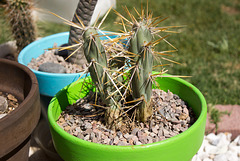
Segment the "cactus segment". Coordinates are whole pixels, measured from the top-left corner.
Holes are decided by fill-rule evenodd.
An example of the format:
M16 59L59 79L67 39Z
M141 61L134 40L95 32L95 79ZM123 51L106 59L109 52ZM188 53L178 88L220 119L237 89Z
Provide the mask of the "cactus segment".
M112 72L110 72L109 73L107 60L105 50L97 33L96 29L92 28L89 28L84 32L83 36L84 44L83 43L84 53L88 63L92 65L89 67L89 71L92 79L97 88L100 93L101 98L109 108L107 110L105 114L106 121L109 126L113 125L115 121L118 117L120 112L120 108L119 101L122 97L116 92L108 98L109 94L113 93L115 92L118 85L117 81L113 81L112 76ZM119 65L118 63L116 67L116 61L117 60L113 59L110 62L111 66L115 66L112 68L116 69L120 66ZM121 77L118 77L117 80L121 82Z
M84 42L83 46L84 50L84 54L89 64L91 63L91 67L90 65L89 70L91 76L94 83L97 87L103 100L105 100L105 90L106 86L105 82L107 82L107 76L105 72L107 68L107 60L104 48L101 43L100 38L95 35L98 35L97 30L93 28L89 28L84 32L83 37Z
M135 33L132 37L130 41L130 44L129 51L138 55L138 57L135 57L134 60L135 68L131 70L131 75L132 73L133 77L131 84L133 91L133 97L136 99L142 98L142 104L141 102L138 106L137 113L137 118L142 121L145 122L152 114L152 109L149 105L152 93L152 82L150 78L151 72L152 74L153 58L152 52L150 46L146 46L152 41L152 36L151 32L146 25L146 22L142 21L144 22L139 23L139 28L135 29Z

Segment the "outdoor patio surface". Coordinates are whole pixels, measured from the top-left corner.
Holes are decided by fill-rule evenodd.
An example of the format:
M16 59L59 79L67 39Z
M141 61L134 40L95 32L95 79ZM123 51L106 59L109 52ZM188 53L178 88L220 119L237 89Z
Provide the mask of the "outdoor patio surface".
M234 140L239 134L240 136L240 105L215 105L214 107L220 111L226 111L230 112L230 116L226 115L223 115L219 124L218 133L224 132L228 132L232 134L232 135L231 139ZM209 116L208 114L206 128L206 133L210 133L215 132L215 125L209 122Z

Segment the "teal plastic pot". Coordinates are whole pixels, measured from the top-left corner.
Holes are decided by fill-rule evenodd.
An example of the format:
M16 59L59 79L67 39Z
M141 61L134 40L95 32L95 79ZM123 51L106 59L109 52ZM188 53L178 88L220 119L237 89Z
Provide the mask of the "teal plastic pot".
M71 83L77 80L82 74L82 72L78 73L65 74L57 73L50 73L39 71L33 70L32 68L32 70L36 76L39 84L39 91L41 95L52 97L60 90ZM69 34L69 32L62 32L64 33L53 34L53 35L42 38L33 42L24 48L20 53L18 57L18 62L26 66L28 65L32 59L32 58L36 58L43 54L44 54L44 50L48 49L53 47L54 43L57 43L59 46L68 42ZM107 37L102 37L100 38L104 40L110 38L114 38L117 36L105 36ZM100 35L104 33L104 31L100 31ZM85 78L86 75L81 76Z
M165 91L169 90L178 95L192 107L195 114L196 114L197 118L196 122L187 130L180 134L166 140L150 144L129 146L118 146L104 145L85 141L71 135L64 131L56 122L60 115L67 105L74 103L79 97L84 97L85 94L79 92L80 87L83 80L73 83L60 91L51 101L48 108L48 115L49 123L55 149L62 158L67 161L189 161L198 151L202 143L204 136L207 112L207 107L205 99L199 90L191 84L180 78L166 77L162 78L157 78L156 81L160 84L160 88Z

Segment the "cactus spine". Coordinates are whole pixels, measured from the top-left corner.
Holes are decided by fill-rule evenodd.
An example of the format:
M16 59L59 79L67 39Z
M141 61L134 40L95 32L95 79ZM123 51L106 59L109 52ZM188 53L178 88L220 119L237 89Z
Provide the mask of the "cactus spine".
M11 26L12 34L13 34L16 41L16 44L19 52L26 46L30 43L34 41L36 38L36 28L34 20L33 20L31 15L32 15L31 11L33 6L31 0L7 0L7 4L6 11L7 17L9 20Z

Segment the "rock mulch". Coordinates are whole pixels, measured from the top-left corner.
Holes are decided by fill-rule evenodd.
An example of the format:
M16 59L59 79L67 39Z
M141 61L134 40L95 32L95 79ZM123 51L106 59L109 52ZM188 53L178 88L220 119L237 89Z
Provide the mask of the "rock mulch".
M220 133L217 135L213 134L215 133L211 133L206 136L205 137L202 145L197 154L193 157L192 161L240 161L240 135L238 136L231 142L231 138L232 134L230 133Z
M138 145L151 143L160 141L174 136L186 130L191 126L194 121L194 117L190 107L189 109L185 102L181 100L178 96L169 91L165 92L161 90L155 89L152 96L152 103L154 110L151 121L144 124L136 122L134 127L127 131L125 129L117 131L116 132L105 127L103 122L104 122L102 114L103 110L96 107L92 106L94 99L89 98L88 100L80 99L75 105L69 106L63 112L57 122L64 130L72 135L84 140L97 143L103 144L124 146L127 145ZM92 113L92 117L84 115L87 111Z
M40 71L55 73L78 73L83 71L86 67L86 65L84 64L80 66L76 64L73 64L65 60L63 56L56 55L59 53L58 49L54 49L57 48L57 44L54 44L53 49L51 50L47 50L41 55L35 59L34 57L28 65L29 68L39 71L39 67L41 67ZM57 69L58 67L57 71L55 70L55 66L58 65ZM49 70L49 69L53 68L53 71ZM62 67L59 68L59 65L60 66ZM58 69L62 69L60 70L59 71ZM46 71L44 70L47 69Z
M11 94L3 92L0 92L0 119L7 115L9 113L16 109L19 105L19 103L15 96L14 96Z

